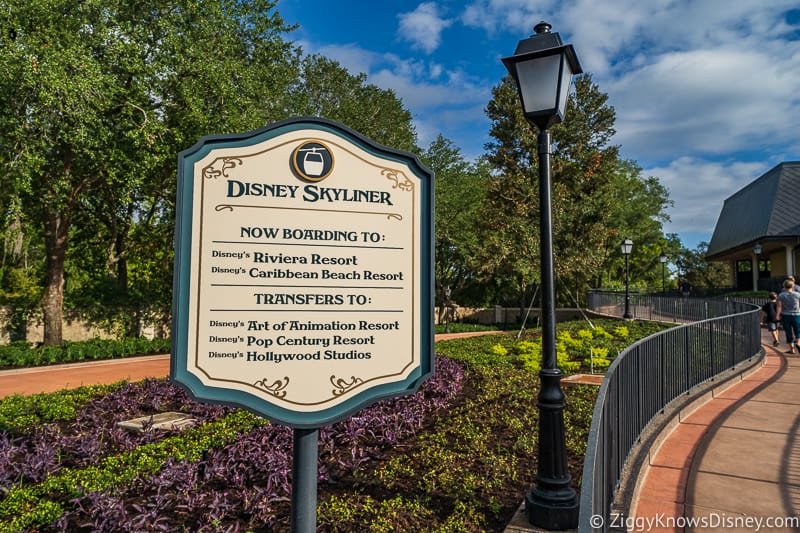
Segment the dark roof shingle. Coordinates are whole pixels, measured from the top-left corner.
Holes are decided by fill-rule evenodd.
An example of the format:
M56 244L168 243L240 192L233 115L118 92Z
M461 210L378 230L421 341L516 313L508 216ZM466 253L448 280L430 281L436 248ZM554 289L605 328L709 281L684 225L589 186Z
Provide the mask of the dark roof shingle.
M725 200L707 251L707 257L720 254L749 243L770 237L779 237L800 236L800 162L783 162L770 170Z

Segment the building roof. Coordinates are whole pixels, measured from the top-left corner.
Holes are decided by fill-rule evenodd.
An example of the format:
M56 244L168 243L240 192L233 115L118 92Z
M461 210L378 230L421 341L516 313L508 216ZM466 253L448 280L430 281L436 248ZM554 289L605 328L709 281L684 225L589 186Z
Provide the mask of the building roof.
M777 239L800 236L800 161L779 164L725 200L707 251L707 258L723 254L735 248L745 245L751 246L754 242L771 238Z

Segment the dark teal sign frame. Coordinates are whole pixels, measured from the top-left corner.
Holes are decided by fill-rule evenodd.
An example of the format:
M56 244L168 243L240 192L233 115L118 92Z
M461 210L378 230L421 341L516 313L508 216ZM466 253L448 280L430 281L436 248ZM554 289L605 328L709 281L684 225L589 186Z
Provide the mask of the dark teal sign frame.
M317 428L339 421L380 400L414 393L424 381L432 375L434 368L434 184L433 173L423 165L415 155L380 145L342 124L326 119L310 117L298 117L274 123L257 130L240 134L205 136L194 146L179 153L176 213L171 362L171 380L185 389L195 400L241 407L277 423L296 428ZM192 264L193 196L195 184L203 177L195 175L194 164L215 150L252 146L297 130L316 130L332 134L381 159L403 164L418 178L421 202L420 239L418 254L420 277L420 308L415 310L419 317L417 325L420 329L419 364L404 380L368 388L338 405L313 412L293 411L271 403L255 395L240 390L208 386L188 370L189 301L191 292L190 281L192 269L197 267Z

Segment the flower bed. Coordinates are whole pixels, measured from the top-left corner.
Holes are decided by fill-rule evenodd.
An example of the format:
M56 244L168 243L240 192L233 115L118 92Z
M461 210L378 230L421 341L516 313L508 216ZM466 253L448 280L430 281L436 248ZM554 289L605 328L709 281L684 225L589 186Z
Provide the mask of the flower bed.
M179 388L163 380L148 380L27 397L13 396L0 401L0 532L103 531L290 531L292 429L271 424L243 410L194 402ZM379 402L344 421L321 429L319 451L318 532L446 531L501 532L533 483L536 470L539 378L525 358L513 353L517 335L505 334L437 342L436 374L414 395ZM568 406L564 413L570 472L577 490L596 390L586 385L564 387ZM198 426L176 433L160 431L133 433L116 428L118 421L173 410L197 418ZM582 347L569 357L578 361L589 335L578 333L586 324L559 324ZM628 322L630 333L625 344L653 332ZM598 334L598 342L623 343L621 332L615 340ZM536 342L537 330L525 333L521 341ZM614 331L614 324L606 324L604 331ZM499 343L506 351L493 348Z
M90 525L94 531L134 531L151 529L211 531L221 524L248 523L247 528L272 527L284 515L290 495L290 467L292 430L263 420L241 410L193 402L182 389L157 379L125 385L103 396L88 400L71 418L51 417L25 426L6 417L5 430L0 435L0 493L0 531L42 530L69 531ZM320 479L324 481L355 470L401 440L413 435L433 413L445 408L459 394L464 376L463 365L446 358L437 358L436 376L427 382L418 394L380 402L337 424L320 429ZM117 421L167 410L191 414L201 425L176 435L163 431L131 432L116 428Z

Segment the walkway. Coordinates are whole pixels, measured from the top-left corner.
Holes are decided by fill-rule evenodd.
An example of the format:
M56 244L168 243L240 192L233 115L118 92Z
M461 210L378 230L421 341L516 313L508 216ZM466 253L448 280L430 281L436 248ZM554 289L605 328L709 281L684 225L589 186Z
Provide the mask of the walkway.
M157 355L49 366L0 371L0 398L16 394L26 395L43 392L50 392L96 384L109 384L124 380L136 381L148 378L157 378L169 376L170 370L170 355ZM480 331L476 332L441 334L434 335L436 341L481 335L504 333L500 331Z
M743 379L721 392L683 419L663 441L659 449L652 452L650 464L642 474L628 521L636 531L700 532L709 531L800 531L800 441L800 356L784 354L785 344L776 349L771 346L771 338L766 334L761 337L767 354L765 364Z

